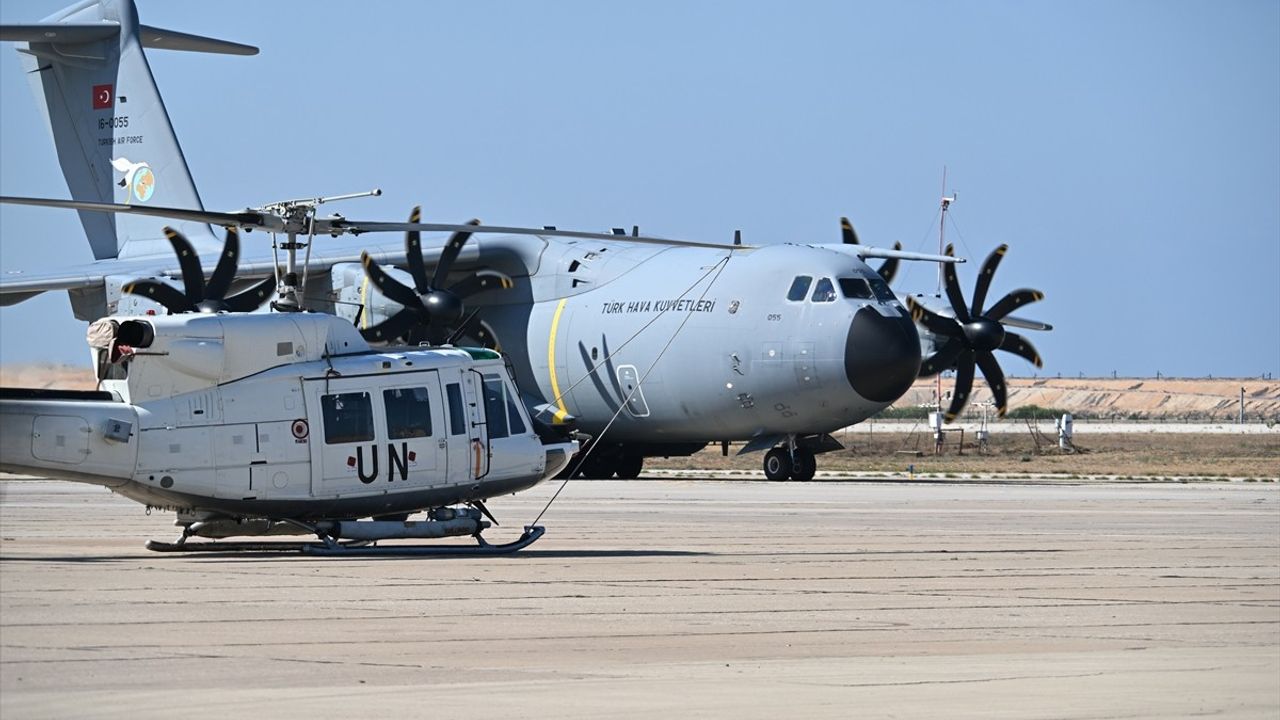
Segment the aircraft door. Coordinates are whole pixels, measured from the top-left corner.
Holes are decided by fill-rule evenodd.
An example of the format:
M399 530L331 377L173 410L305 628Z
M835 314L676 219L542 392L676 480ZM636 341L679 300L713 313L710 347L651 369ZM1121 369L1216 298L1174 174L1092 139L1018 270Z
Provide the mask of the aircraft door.
M404 483L411 487L427 487L444 485L446 478L448 445L446 440L445 411L438 372L432 371L414 375L413 379L381 391L387 433L386 456L387 481L391 483Z
M387 489L378 480L382 478L386 460L379 445L385 444L385 426L379 431L374 405L375 394L364 379L332 379L307 383L307 406L311 425L312 471L312 495L316 497L366 494Z
M307 404L312 426L312 495L318 497L395 492L441 484L447 447L442 446L440 431L444 426L444 410L438 373L425 371L408 376L392 385L376 385L367 378L334 379L307 382Z
M455 369L443 371L444 407L447 418L443 428L448 460L446 476L449 484L461 485L473 482L477 475L477 450L484 450L484 430L479 413L478 394L474 384L474 373Z

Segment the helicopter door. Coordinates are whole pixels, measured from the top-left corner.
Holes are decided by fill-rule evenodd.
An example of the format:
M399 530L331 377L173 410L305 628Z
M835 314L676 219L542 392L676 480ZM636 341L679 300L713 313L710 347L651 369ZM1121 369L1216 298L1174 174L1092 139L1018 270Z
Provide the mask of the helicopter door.
M441 371L447 416L448 482L457 485L468 484L487 473L489 461L483 411L479 398L479 375L468 370L448 369Z
M387 482L418 488L444 485L448 464L448 442L438 372L431 371L424 373L415 373L412 380L381 390L382 403L387 431L386 468Z
M377 386L364 377L307 382L307 400L313 424L318 425L312 433L312 461L318 472L312 472L312 496L319 497L397 492L441 483L446 449L440 446L438 432L444 422L438 373L425 371L413 374L412 379L400 379L392 386Z

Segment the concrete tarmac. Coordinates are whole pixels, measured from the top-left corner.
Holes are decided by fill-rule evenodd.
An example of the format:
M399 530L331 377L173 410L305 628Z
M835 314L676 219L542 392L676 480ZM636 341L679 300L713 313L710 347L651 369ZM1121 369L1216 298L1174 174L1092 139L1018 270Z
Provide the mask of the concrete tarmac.
M879 481L784 483L644 479L630 482L572 481L543 519L548 535L518 555L493 558L315 558L292 555L159 555L142 549L146 538L173 539L172 514L153 513L97 487L29 480L0 480L0 718L297 717L1159 718L1197 717L1270 718L1280 717L1280 485L1272 483L1134 484L998 481L914 484ZM515 538L558 488L558 481L489 504L505 525L489 533L494 543Z

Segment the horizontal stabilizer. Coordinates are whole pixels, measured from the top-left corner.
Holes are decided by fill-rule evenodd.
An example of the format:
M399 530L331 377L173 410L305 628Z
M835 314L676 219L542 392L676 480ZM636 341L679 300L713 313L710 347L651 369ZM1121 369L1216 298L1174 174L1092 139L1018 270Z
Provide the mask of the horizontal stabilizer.
M247 56L258 54L259 49L254 46L153 27L146 25L139 25L139 34L143 48L150 48Z
M79 44L93 42L117 36L121 30L119 24L114 22L79 24L44 23L28 24L10 24L0 25L0 41L27 42L49 42L63 44Z
M0 41L57 43L65 45L90 43L115 37L120 34L120 24L113 22L75 24L53 23L19 24L0 25ZM237 55L256 55L260 50L253 46L143 25L139 25L139 36L142 46L148 48Z

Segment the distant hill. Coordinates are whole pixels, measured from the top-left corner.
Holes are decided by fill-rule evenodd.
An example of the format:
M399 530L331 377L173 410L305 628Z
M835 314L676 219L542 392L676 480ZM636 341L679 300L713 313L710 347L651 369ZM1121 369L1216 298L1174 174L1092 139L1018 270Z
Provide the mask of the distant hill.
M96 380L93 370L85 365L80 367L65 365L35 364L0 366L0 387L49 388L84 390L92 390L96 388Z
M1080 418L1126 419L1231 420L1237 418L1240 388L1245 387L1246 415L1250 421L1270 419L1280 421L1280 381L1251 379L1051 378L1008 378L1009 404L1012 413L1029 412L1046 416L1066 411ZM95 389L93 372L87 367L39 365L0 366L0 386L79 389ZM933 402L934 380L919 380L888 414L924 414L923 406ZM976 404L992 400L990 392L980 375L975 381L975 391L967 413L975 417L981 413ZM949 393L953 385L952 378L943 378L943 393Z
M1010 413L1045 408L1045 415L1065 411L1082 418L1115 419L1155 419L1230 420L1238 416L1241 387L1245 388L1245 413L1248 420L1280 419L1280 381L1251 379L1125 378L1008 378ZM931 379L917 381L913 388L894 406L900 413L908 407L930 404L934 401L935 382ZM991 402L990 390L980 376L975 379L974 394L966 414L977 416L980 412L976 403ZM953 378L943 378L944 397L952 390Z

